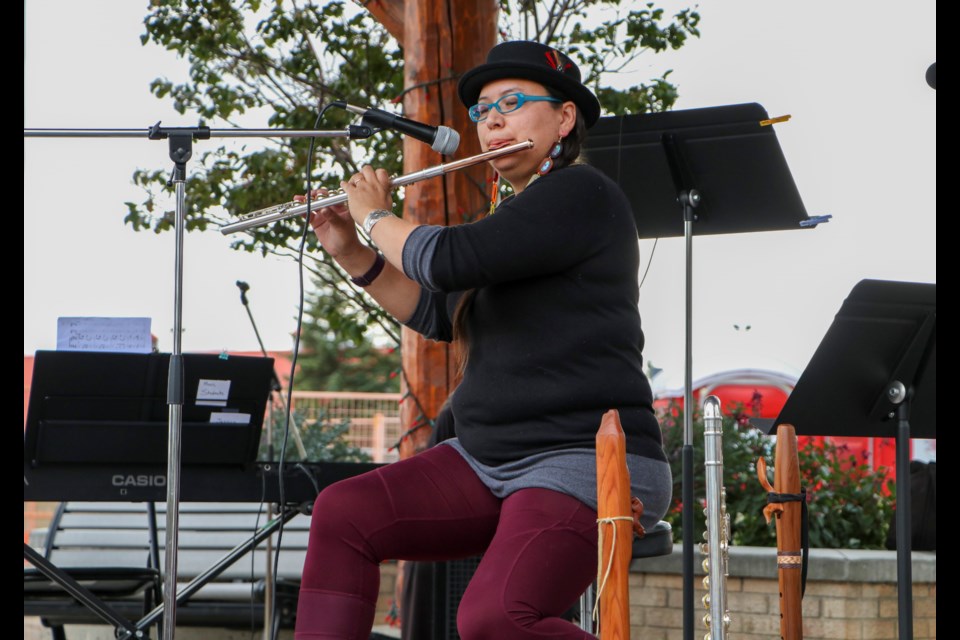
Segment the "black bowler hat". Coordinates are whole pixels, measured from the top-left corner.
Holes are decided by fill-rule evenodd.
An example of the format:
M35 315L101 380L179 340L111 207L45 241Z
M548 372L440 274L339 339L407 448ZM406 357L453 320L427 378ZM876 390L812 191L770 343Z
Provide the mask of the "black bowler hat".
M488 82L505 78L519 78L535 81L558 91L578 106L588 128L595 124L600 115L600 104L594 94L582 83L580 70L568 56L551 47L532 41L509 41L497 45L490 50L486 63L467 71L460 79L458 88L459 96L465 106L470 107L477 103L480 92Z

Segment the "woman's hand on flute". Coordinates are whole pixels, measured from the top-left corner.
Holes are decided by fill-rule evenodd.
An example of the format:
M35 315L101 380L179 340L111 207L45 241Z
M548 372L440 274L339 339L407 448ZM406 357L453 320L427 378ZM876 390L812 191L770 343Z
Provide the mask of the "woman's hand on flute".
M369 165L365 165L360 172L354 175L348 180L341 183L341 187L348 196L350 214L357 225L362 225L367 215L374 210L380 209L391 211L393 207L391 195L391 180L389 174L383 169L375 169Z
M350 214L355 222L362 227L369 214L377 209L392 212L393 205L391 195L391 178L385 170L367 165L359 172L340 185L347 195ZM407 238L416 225L397 216L392 215L378 219L370 232L371 239L384 255L387 261L399 270L402 270L402 250Z
M374 209L391 209L390 178L386 171L366 166L361 172L351 177L351 182L342 183L348 198L348 205L336 205L319 209L311 214L310 223L321 245L352 278L366 276L377 261L375 249L364 244L360 239L356 227ZM378 244L387 261L382 270L364 289L389 313L403 322L411 318L420 296L420 285L406 277L399 266L402 262L402 247L413 225L390 215L374 229ZM313 193L315 198L328 195L324 188ZM391 225L395 227L391 233L384 235L382 227ZM305 201L305 196L297 196L296 200Z
M359 239L354 222L346 205L341 204L322 208L310 213L310 223L318 240L323 248L335 259L345 258L365 248ZM328 194L327 189L318 189L312 193L311 198L316 199L324 197ZM293 200L300 202L306 202L306 197L298 194Z

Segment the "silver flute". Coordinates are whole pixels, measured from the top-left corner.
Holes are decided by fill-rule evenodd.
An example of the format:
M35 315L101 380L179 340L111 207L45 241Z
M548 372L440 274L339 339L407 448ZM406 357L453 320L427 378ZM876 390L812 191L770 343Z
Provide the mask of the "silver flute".
M308 208L307 203L289 202L239 216L237 221L223 225L220 229L222 234L227 235L286 219L304 215L312 211L346 202L349 196L339 190L325 197L311 201ZM391 187L403 186L449 173L507 155L532 148L535 144L529 140L482 153L466 158L424 169L401 176L391 178Z
M704 556L703 567L706 574L703 583L707 591L702 600L707 612L702 620L709 631L704 635L704 640L725 640L730 621L726 598L726 581L728 574L728 551L730 539L730 519L726 509L725 492L723 477L722 428L722 414L719 397L710 395L704 402L703 409L705 447L704 452L706 488L706 530L704 534L705 543L701 543L701 552Z

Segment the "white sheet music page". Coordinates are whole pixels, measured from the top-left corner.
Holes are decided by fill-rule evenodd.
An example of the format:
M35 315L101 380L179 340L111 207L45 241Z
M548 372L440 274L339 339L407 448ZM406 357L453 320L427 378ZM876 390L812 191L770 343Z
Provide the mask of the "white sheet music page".
M57 341L57 351L88 351L134 353L152 353L151 318L61 317L58 320Z

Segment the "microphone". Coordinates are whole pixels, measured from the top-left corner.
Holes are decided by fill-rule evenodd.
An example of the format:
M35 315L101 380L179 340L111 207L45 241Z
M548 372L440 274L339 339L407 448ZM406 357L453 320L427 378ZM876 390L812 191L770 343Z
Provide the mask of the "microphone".
M337 100L333 104L356 114L363 116L363 125L395 130L431 145L432 150L444 155L449 155L456 151L459 145L460 137L456 131L446 126L434 126L421 123L379 109L359 107Z
M248 305L248 300L246 296L247 290L249 292L250 286L247 282L243 281L237 280L235 285L239 288L240 292L241 301L244 306Z

